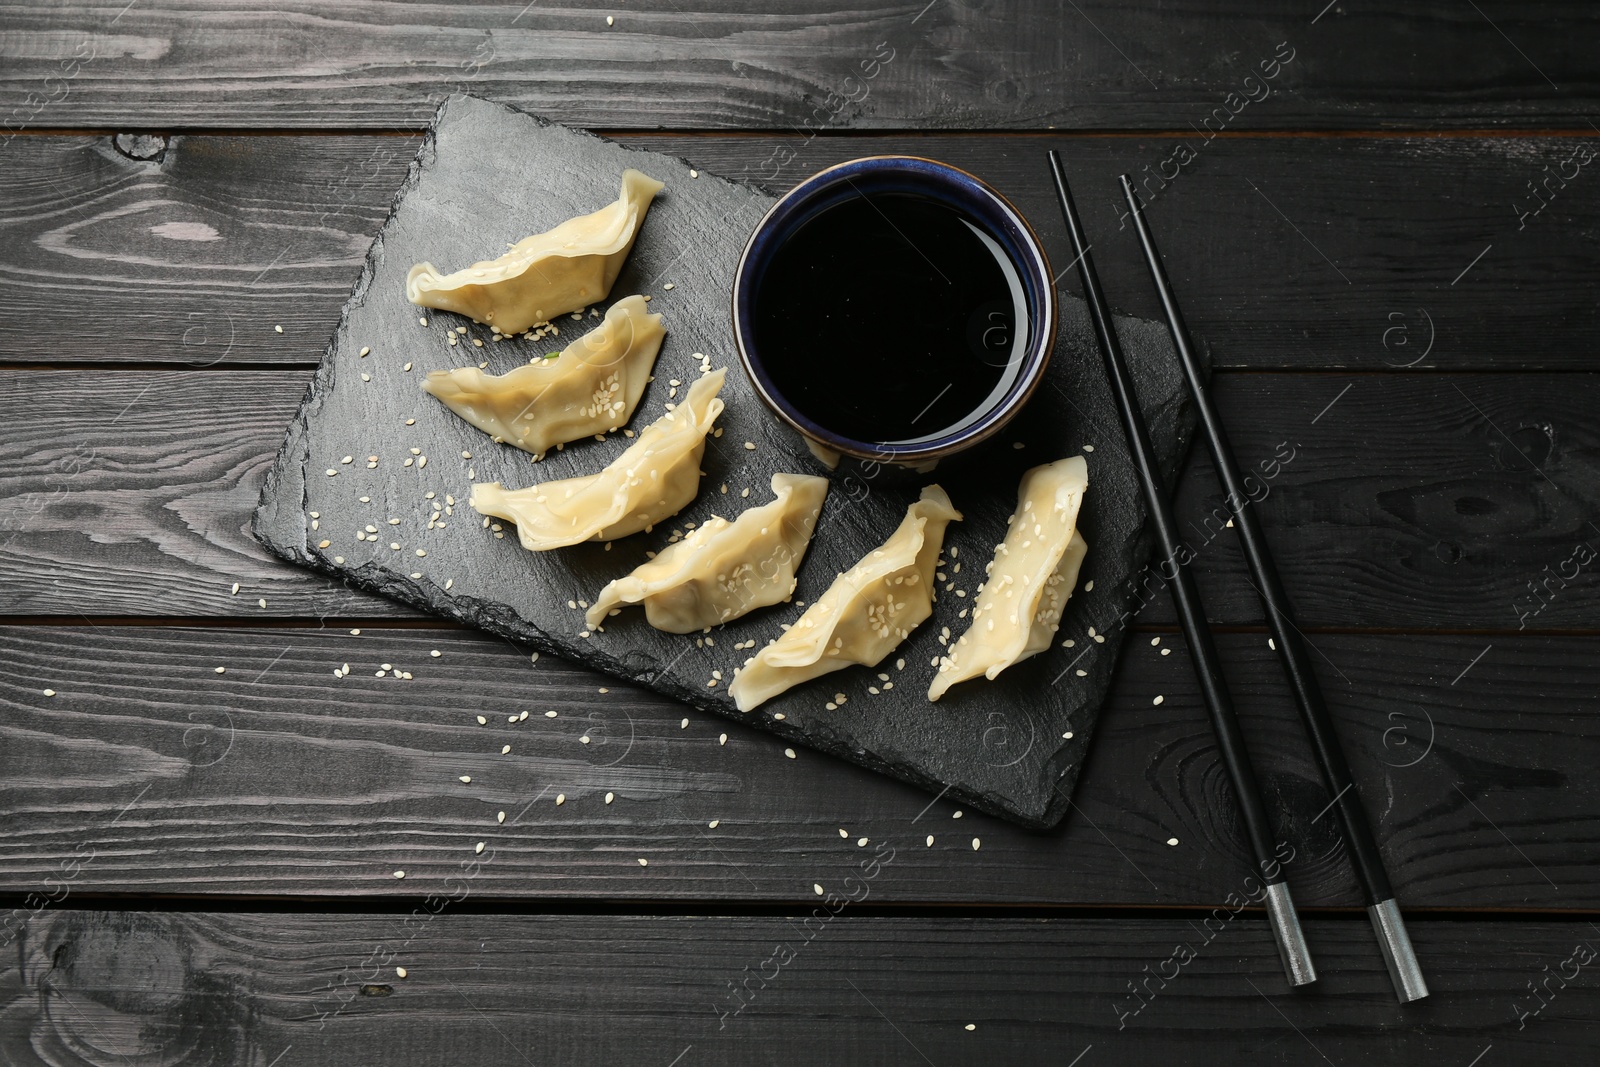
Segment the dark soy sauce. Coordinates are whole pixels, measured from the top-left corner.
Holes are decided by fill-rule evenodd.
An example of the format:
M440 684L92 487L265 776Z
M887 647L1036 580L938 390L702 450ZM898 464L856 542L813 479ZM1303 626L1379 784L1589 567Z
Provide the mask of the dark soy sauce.
M776 251L753 299L754 345L777 390L812 422L854 441L902 445L954 433L993 409L1018 377L1029 331L1028 310L1018 271L987 231L958 211L928 199L904 194L873 194L845 199L804 222Z

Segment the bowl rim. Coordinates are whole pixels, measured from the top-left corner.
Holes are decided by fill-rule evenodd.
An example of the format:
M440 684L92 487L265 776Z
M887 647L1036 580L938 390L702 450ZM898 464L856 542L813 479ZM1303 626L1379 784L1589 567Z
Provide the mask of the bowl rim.
M758 397L781 420L809 442L862 460L918 466L979 445L1000 432L1029 401L1039 386L1054 354L1059 326L1059 301L1048 254L1035 229L1009 199L982 179L961 167L927 157L904 154L880 154L853 158L826 167L801 180L770 207L751 232L736 264L731 305L732 328L739 362ZM838 184L838 172L847 169L890 170L887 164L921 164L902 173L926 178L925 166L941 171L980 196L986 196L1015 227L1025 252L1037 263L1013 263L1027 278L1037 266L1040 275L1041 306L1034 310L1040 337L1029 345L1023 357L1027 364L1011 392L978 422L939 439L905 445L856 441L838 434L805 417L764 381L741 315L742 298L756 245L777 219ZM881 165L862 169L862 164Z

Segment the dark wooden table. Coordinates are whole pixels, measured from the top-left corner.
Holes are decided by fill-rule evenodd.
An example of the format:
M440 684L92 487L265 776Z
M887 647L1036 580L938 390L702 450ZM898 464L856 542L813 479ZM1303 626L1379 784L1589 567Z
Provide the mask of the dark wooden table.
M1599 581L1600 227L1600 11L1578 2L1160 4L964 0L641 5L112 4L4 5L0 23L0 524L0 1063L11 1064L1079 1064L1582 1064L1600 1043L1600 892ZM1290 994L1258 910L1235 911L1248 860L1168 601L1141 615L1067 823L1033 834L779 741L272 561L245 530L260 482L435 104L469 90L781 190L826 163L887 150L933 155L972 169L1014 198L1064 259L1043 153L1066 153L1112 298L1130 313L1157 312L1116 201L1116 173L1148 179L1153 212L1195 332L1212 346L1222 410L1245 463L1293 448L1260 509L1370 807L1435 996L1396 1006L1234 541L1213 529L1221 492L1203 452L1193 456L1177 499L1201 549L1199 575L1281 834L1298 849L1290 874L1324 980Z

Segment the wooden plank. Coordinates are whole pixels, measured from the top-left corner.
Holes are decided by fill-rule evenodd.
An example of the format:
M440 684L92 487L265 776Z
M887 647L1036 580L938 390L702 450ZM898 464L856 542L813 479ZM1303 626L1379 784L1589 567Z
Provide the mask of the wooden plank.
M1055 920L856 917L846 904L792 917L496 916L461 913L440 896L440 911L381 915L52 912L36 917L3 973L0 1043L13 1063L175 1062L201 1048L217 1062L258 1064L439 1063L616 1064L1071 1063L1208 1065L1243 1055L1253 1064L1434 1062L1465 1065L1486 1053L1505 1063L1586 1062L1594 1044L1600 995L1585 975L1598 941L1588 923L1417 922L1412 929L1434 996L1397 1009L1364 921L1310 920L1306 929L1324 976L1315 988L1289 994L1264 925L1255 914L1210 919ZM857 885L867 894L894 875L898 860Z
M1600 586L1592 560L1600 535L1586 523L1600 492L1600 431L1592 418L1600 381L1595 375L1369 375L1221 374L1216 392L1241 461L1261 473L1261 516L1304 625L1311 627L1411 627L1500 631L1593 629ZM0 371L0 598L5 615L176 616L263 618L416 617L395 604L268 559L246 532L261 480L310 375L302 371L12 371ZM1223 625L1257 625L1262 617L1203 451L1181 483L1177 501L1212 618ZM1170 596L1155 582L1142 582L1145 624L1171 624ZM1086 427L1101 462L1125 462L1117 426Z
M1153 194L1152 217L1194 332L1210 344L1219 367L1365 369L1592 368L1600 337L1590 240L1600 223L1600 184L1571 158L1592 142L1573 138L1217 138L1213 141L1183 137L884 136L872 137L627 136L626 143L687 157L705 170L782 188L827 165L860 155L895 152L938 156L982 176L1015 200L1064 265L1066 241L1041 157L1051 144L1066 152L1103 277L1115 302L1133 314L1160 317L1131 232L1122 221L1115 175L1128 170ZM136 361L198 367L229 363L315 363L419 141L416 137L195 137L125 148L158 159L132 160L108 137L22 137L10 143L0 163L0 362ZM1535 214L1528 183L1547 180L1548 207ZM85 341L85 321L117 343Z
M5 426L0 468L0 608L8 615L200 615L266 619L416 615L399 605L278 560L253 540L247 528L267 470L311 376L303 371L204 373L192 372L0 372L0 425Z
M484 842L488 863L472 891L486 899L811 901L813 883L834 887L876 842L891 842L901 856L873 899L894 904L961 902L1178 906L1219 903L1245 879L1250 864L1181 638L1140 633L1129 643L1064 828L1043 836L991 818L804 748L787 760L783 741L544 656L531 668L524 652L476 631L99 628L0 628L0 738L10 756L0 773L6 832L0 839L0 891L26 892L74 857L93 853L73 883L85 893L368 896L430 890ZM1330 669L1328 695L1403 904L1423 908L1583 909L1600 904L1600 875L1586 846L1600 833L1599 743L1584 726L1599 711L1592 672L1596 638L1476 637L1316 635ZM1220 642L1257 766L1293 861L1287 866L1297 897L1306 905L1352 905L1359 900L1342 843L1276 664L1260 635L1229 635ZM985 759L1010 761L1043 739L995 728L985 738Z
M1043 7L1016 0L986 5L880 0L840 9L815 0L775 8L752 0L722 0L651 7L368 3L335 12L303 0L260 5L232 1L198 6L12 7L0 45L0 93L11 125L89 126L422 127L434 103L451 92L472 91L579 124L601 127L1045 128L1187 127L1213 115L1249 128L1294 129L1576 124L1596 109L1597 89L1585 48L1598 26L1592 6L1568 0L1528 8L1497 0L1466 10L1445 0L1417 0L1399 9L1275 2L1240 11L1188 0L1145 11L1103 0Z

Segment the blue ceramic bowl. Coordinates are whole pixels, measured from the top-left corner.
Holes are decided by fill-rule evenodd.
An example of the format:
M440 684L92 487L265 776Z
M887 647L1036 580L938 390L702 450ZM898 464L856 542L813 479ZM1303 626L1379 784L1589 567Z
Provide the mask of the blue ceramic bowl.
M827 450L865 460L920 468L993 437L1023 406L1037 387L1052 353L1058 325L1058 309L1049 261L1033 229L1007 200L980 179L948 164L912 156L873 156L837 164L804 180L774 205L753 232L739 262L733 292L733 328L740 361L758 393L775 414L810 442ZM754 307L763 279L777 249L804 224L824 210L850 198L876 193L910 194L925 197L958 211L984 228L1007 255L1021 279L1029 314L1029 332L1010 386L984 410L944 436L910 442L877 443L852 440L807 417L777 389L754 340Z

